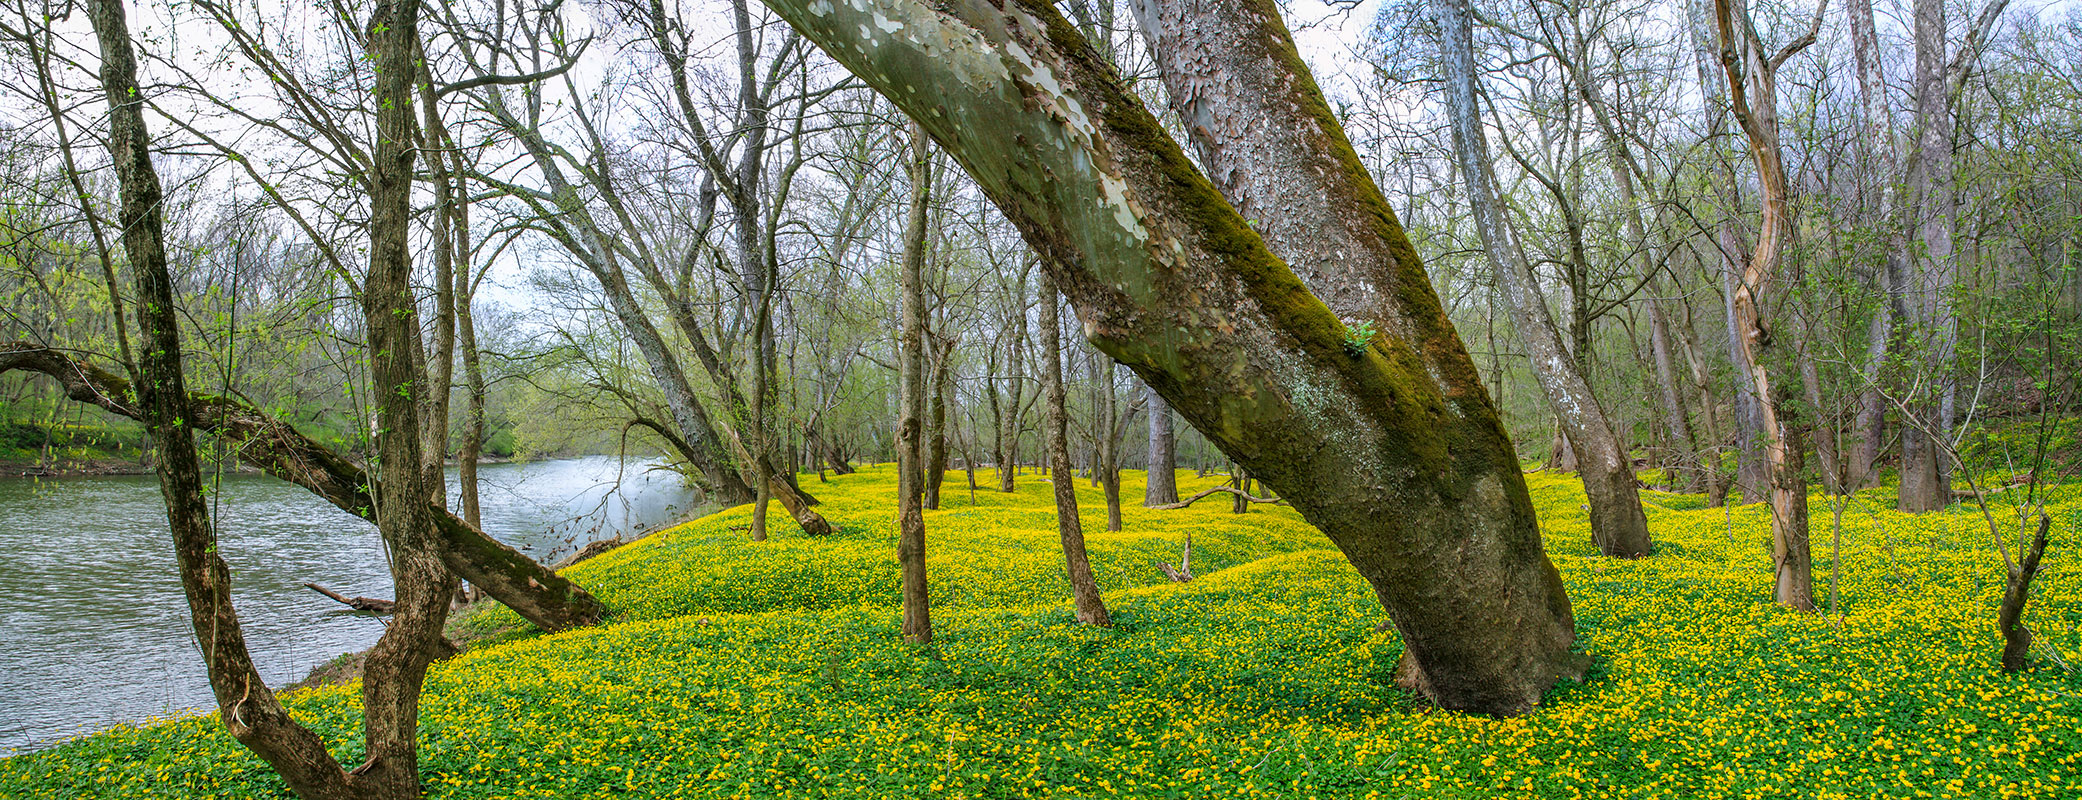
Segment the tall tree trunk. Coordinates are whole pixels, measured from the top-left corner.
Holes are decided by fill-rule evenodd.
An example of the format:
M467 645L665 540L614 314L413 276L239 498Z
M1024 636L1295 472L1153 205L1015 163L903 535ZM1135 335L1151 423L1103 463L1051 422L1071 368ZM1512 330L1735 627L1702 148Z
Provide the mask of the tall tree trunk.
M1792 211L1784 168L1780 159L1779 128L1776 113L1776 71L1783 61L1814 41L1814 31L1768 57L1756 36L1746 6L1737 7L1736 0L1714 0L1722 68L1727 80L1729 103L1745 135L1757 173L1762 203L1762 221L1755 247L1729 297L1738 334L1733 343L1737 364L1752 389L1765 435L1763 445L1770 481L1777 602L1802 611L1814 611L1805 488L1797 442L1788 442L1792 415L1782 412L1763 356L1774 340L1762 320L1762 293L1772 286L1778 264L1792 230Z
M419 139L413 108L420 49L417 24L420 5L413 0L379 0L370 12L367 32L375 69L376 124L370 174L369 265L362 296L370 354L370 374L380 428L373 444L382 482L376 493L377 526L388 546L397 604L388 628L365 658L362 691L367 761L354 771L356 783L371 795L406 798L418 796L417 740L420 691L429 662L454 651L441 634L456 581L442 561L442 545L429 512L431 491L423 465L421 397L429 386L418 362L421 346L409 240L412 166Z
M910 125L910 152L907 164L911 184L909 213L901 265L902 310L899 347L900 363L900 411L897 440L899 484L899 528L898 557L902 574L903 614L902 638L913 643L927 643L932 640L925 558L925 532L922 514L924 479L925 352L924 319L926 315L923 280L930 168L927 140L918 123Z
M122 242L136 283L138 332L141 340L136 367L139 414L160 453L156 464L183 589L223 724L239 742L268 762L297 794L309 800L357 797L351 778L330 755L319 737L292 719L254 668L231 597L231 574L218 549L188 416L177 312L163 239L164 212L161 185L152 161L136 75L136 61L121 0L90 0L87 7L102 56L100 79L110 111L109 149L120 185Z
M1478 79L1472 49L1472 19L1464 0L1430 0L1432 16L1441 33L1447 103L1458 168L1469 197L1473 218L1500 288L1511 308L1534 373L1566 435L1588 494L1592 535L1602 554L1629 559L1646 555L1653 549L1629 456L1623 449L1610 421L1592 393L1582 368L1583 351L1573 355L1565 346L1504 209L1495 181L1476 99ZM1579 310L1572 325L1580 348L1587 349L1587 327ZM1573 292L1577 306L1585 302L1580 285Z
M1089 563L1069 461L1067 419L1062 363L1064 347L1060 329L1057 293L1050 272L1041 275L1040 324L1043 390L1046 404L1046 440L1061 543L1066 562L1066 570L1072 588L1077 620L1086 624L1110 626L1111 620Z
M1931 387L1912 398L1909 407L1921 423L1902 426L1902 454L1898 506L1904 512L1939 511L1951 502L1951 491L1940 446L1931 437L1948 435L1954 386L1951 365L1957 322L1952 312L1950 295L1955 278L1953 231L1956 197L1953 187L1953 122L1947 82L1946 5L1939 0L1917 0L1914 5L1915 73L1913 95L1916 138L1910 189L1918 200L1915 206L1915 247L1910 255L1918 333L1923 336L1920 384Z
M1027 276L1032 264L1023 262L1014 285L1011 321L1012 331L1007 350L1007 374L1009 378L1009 404L1001 420L999 436L1004 442L998 462L999 472L999 492L1013 492L1015 487L1023 410L1022 402L1026 380L1024 358L1028 307Z
M768 5L869 85L915 117L963 166L1038 253L1095 347L1130 368L1221 449L1250 468L1343 550L1394 618L1406 649L1398 680L1445 707L1509 715L1530 709L1559 675L1580 676L1571 605L1543 548L1516 456L1408 241L1376 188L1351 176L1366 174L1305 72L1296 71L1321 129L1336 145L1332 168L1302 171L1322 178L1308 205L1258 217L1289 232L1321 228L1353 246L1283 263L1195 168L1105 61L1045 1L1013 0L1005 8L971 0L870 0L857 6L801 0L771 0ZM1224 45L1298 67L1290 40L1268 3L1263 30ZM1346 352L1338 312L1379 323L1385 334L1358 357ZM1293 272L1297 265L1334 304L1328 309ZM1434 565L1453 563L1450 580Z
M1893 120L1888 101L1871 0L1849 0L1846 8L1858 80L1861 120L1866 130L1858 139L1873 173L1865 182L1875 196L1868 204L1870 223L1884 232L1884 263L1874 270L1872 281L1881 299L1871 313L1864 364L1860 368L1862 384L1859 394L1859 408L1854 426L1856 436L1844 479L1851 489L1877 485L1881 477L1879 464L1886 437L1886 407L1879 382L1902 310L1900 296L1901 259L1907 253L1895 213L1897 165Z
M1178 502L1176 479L1176 442L1170 408L1159 394L1150 388L1146 394L1149 419L1147 477L1144 506L1153 506Z
M1672 475L1672 486L1682 486L1683 491L1701 493L1706 491L1707 473L1700 447L1689 418L1671 341L1670 323L1660 298L1650 301L1650 346L1655 366L1658 394L1672 451L1664 460L1667 472L1678 464L1691 475L1680 484Z
M930 421L931 433L927 463L924 508L938 510L941 506L941 493L949 458L947 409L952 389L952 355L956 340L950 336L936 341L934 364L931 381L932 391L928 414Z

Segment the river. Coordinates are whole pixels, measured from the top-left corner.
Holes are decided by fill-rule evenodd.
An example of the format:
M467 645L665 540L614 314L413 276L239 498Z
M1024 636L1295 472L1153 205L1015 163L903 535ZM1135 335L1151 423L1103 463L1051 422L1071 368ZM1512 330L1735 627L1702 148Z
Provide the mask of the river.
M0 757L111 726L210 707L213 703L175 569L164 511L155 476L0 478L0 699ZM309 581L351 596L391 597L390 580L375 527L292 485L258 474L226 474L218 493L220 548L232 568L235 601L257 666L272 686L294 682L333 657L373 645L383 628L377 619L342 612L343 607L300 586ZM596 539L649 529L702 511L677 475L611 457L590 457L514 464L487 464L480 467L482 515L486 532L541 560L553 561Z

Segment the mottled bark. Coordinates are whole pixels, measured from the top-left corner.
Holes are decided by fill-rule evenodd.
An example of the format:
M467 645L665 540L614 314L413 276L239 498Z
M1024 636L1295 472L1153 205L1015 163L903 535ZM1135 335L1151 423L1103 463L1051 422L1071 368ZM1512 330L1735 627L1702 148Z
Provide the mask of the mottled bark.
M1059 534L1078 621L1088 624L1110 626L1111 620L1089 563L1069 461L1067 419L1062 369L1063 339L1061 335L1057 293L1050 275L1042 274L1040 321L1040 354L1043 360L1041 375L1046 406L1045 430L1047 454L1051 465L1051 480L1057 513Z
M1027 277L1032 264L1023 263L1013 285L1010 320L1011 333L1006 343L1007 355L1008 401L999 423L997 457L999 476L998 491L1015 492L1020 435L1023 412L1022 403L1026 381L1024 361L1026 342L1028 300Z
M1379 320L1386 334L1357 356L1346 351L1340 322L1201 175L1110 67L1051 6L1038 0L861 1L770 0L769 5L861 79L908 112L957 159L1042 258L1057 286L1077 309L1090 342L1130 368L1222 450L1249 467L1342 549L1396 620L1405 649L1400 681L1445 707L1503 714L1524 712L1560 675L1581 675L1568 599L1543 549L1515 454L1410 245L1377 190L1360 183L1351 195L1325 195L1333 210L1315 222L1341 221L1367 232L1364 267L1339 264L1333 281L1365 286L1342 294L1373 297L1365 318ZM1345 146L1336 171L1362 168ZM1274 45L1287 60L1297 58L1282 32ZM1323 265L1296 261L1315 275Z
M899 414L897 444L899 538L897 555L902 575L903 617L903 639L914 644L932 641L925 557L925 534L922 512L924 483L925 347L924 319L926 315L923 280L930 173L928 147L925 134L915 122L911 127L910 153L906 162L911 188L900 275L901 299L899 349Z

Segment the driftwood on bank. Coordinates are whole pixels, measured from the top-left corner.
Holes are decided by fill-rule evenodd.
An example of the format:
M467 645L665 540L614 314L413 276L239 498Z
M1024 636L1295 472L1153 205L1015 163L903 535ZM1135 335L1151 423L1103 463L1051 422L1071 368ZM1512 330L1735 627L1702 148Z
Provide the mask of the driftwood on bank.
M354 610L380 614L389 614L395 611L395 601L361 596L348 597L313 583L303 582L303 586L329 598Z
M239 459L270 475L305 488L352 514L374 522L376 479L330 449L239 399L190 391L186 424L217 436L236 447ZM585 590L504 543L499 542L430 500L430 516L443 541L442 561L457 574L544 630L553 631L596 624L605 608ZM139 417L128 380L55 349L24 342L0 343L0 374L15 370L41 373L57 381L70 398L134 420Z
M1257 497L1230 486L1217 486L1198 493L1184 500L1174 503L1151 506L1149 508L1160 510L1172 510L1183 509L1202 499L1217 494L1226 493L1251 503L1285 505L1285 501L1279 498Z

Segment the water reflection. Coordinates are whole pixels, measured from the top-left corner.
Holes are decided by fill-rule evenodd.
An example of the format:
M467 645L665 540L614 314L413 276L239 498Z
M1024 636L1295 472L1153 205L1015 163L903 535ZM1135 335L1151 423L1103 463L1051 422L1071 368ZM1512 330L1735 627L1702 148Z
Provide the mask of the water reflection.
M62 479L0 479L0 633L0 755L115 724L210 706L211 698L177 578L156 480L148 475ZM299 586L307 580L349 595L392 596L380 540L372 526L291 485L257 475L227 475L218 494L221 548L232 569L235 598L256 664L271 685L292 682L337 655L370 646L381 633L380 620L338 612L342 607ZM609 457L481 466L480 501L486 532L538 558L553 561L597 539L656 527L700 511L677 475Z

